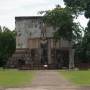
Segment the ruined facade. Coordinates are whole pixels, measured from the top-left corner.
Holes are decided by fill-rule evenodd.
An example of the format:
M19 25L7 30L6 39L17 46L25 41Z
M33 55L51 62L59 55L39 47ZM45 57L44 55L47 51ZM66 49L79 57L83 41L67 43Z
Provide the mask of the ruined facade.
M15 23L17 36L16 37L16 50L15 54L13 54L12 58L10 58L9 66L10 65L12 65L12 67L19 67L23 66L24 67L26 66L28 68L35 68L35 65L37 69L38 68L41 66L41 67L45 64L47 64L49 68L59 68L66 67L73 68L74 66L74 49L73 51L71 42L68 41L63 39L57 40L59 41L54 40L53 35L53 34L56 30L54 29L56 28L50 27L44 24L41 16L34 16L30 17L15 17Z

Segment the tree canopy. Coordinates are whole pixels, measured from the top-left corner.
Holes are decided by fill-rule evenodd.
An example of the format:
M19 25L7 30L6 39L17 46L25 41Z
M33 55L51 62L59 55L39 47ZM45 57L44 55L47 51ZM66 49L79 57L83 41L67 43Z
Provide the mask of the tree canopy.
M90 16L90 0L64 0L66 6L73 10L75 12L80 14L81 12L85 12L86 19L87 18L89 18Z
M87 18L90 19L90 0L64 0L64 1L66 5L66 7L68 7L74 12L77 14L77 13L81 14L79 13L83 12L85 17ZM88 27L90 27L90 20L89 20Z
M70 40L70 41L78 39L78 41L80 37L81 39L81 28L79 24L74 22L74 16L72 14L71 10L68 8L62 8L58 6L59 7L57 7L52 10L50 10L46 11L45 15L44 16L44 22L48 25L53 26L53 27L55 31L54 35L56 39L60 39L61 37L65 39Z

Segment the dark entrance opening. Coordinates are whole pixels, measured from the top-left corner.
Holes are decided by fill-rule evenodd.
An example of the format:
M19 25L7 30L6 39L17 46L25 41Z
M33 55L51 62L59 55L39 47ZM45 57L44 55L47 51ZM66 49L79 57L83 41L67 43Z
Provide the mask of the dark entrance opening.
M41 64L46 65L44 64L48 64L48 42L44 42L46 43L41 43Z
M56 56L57 64L57 68L68 68L69 64L69 54L68 50L56 50Z
M21 59L19 59L18 62L18 67L22 67L25 66L25 60Z

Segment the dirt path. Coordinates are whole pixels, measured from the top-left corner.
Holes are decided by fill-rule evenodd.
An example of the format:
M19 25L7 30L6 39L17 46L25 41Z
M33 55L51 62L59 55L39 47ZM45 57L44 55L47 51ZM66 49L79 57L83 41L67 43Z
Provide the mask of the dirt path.
M44 88L40 90L76 90L76 86L72 85L71 83L64 79L62 75L60 75L58 71L50 70L46 71L39 71L38 73L38 77L32 82L32 86L35 86L36 88L39 87Z
M64 77L57 72L59 71L51 70L40 70L42 71L37 71L37 75L36 78L35 78L30 86L31 87L21 88L10 88L4 90L81 90L79 88L73 85L68 81L63 78Z

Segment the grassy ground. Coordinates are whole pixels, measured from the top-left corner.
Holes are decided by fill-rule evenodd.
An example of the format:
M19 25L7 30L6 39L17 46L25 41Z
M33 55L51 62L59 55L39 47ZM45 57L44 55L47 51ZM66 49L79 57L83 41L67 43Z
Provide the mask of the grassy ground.
M64 77L65 75L65 78L69 79L69 80L78 85L85 86L90 86L90 71L61 71L61 73Z
M13 70L0 70L0 87L17 87L22 86L28 84L30 84L32 80L33 76L33 72L31 71L27 71Z

